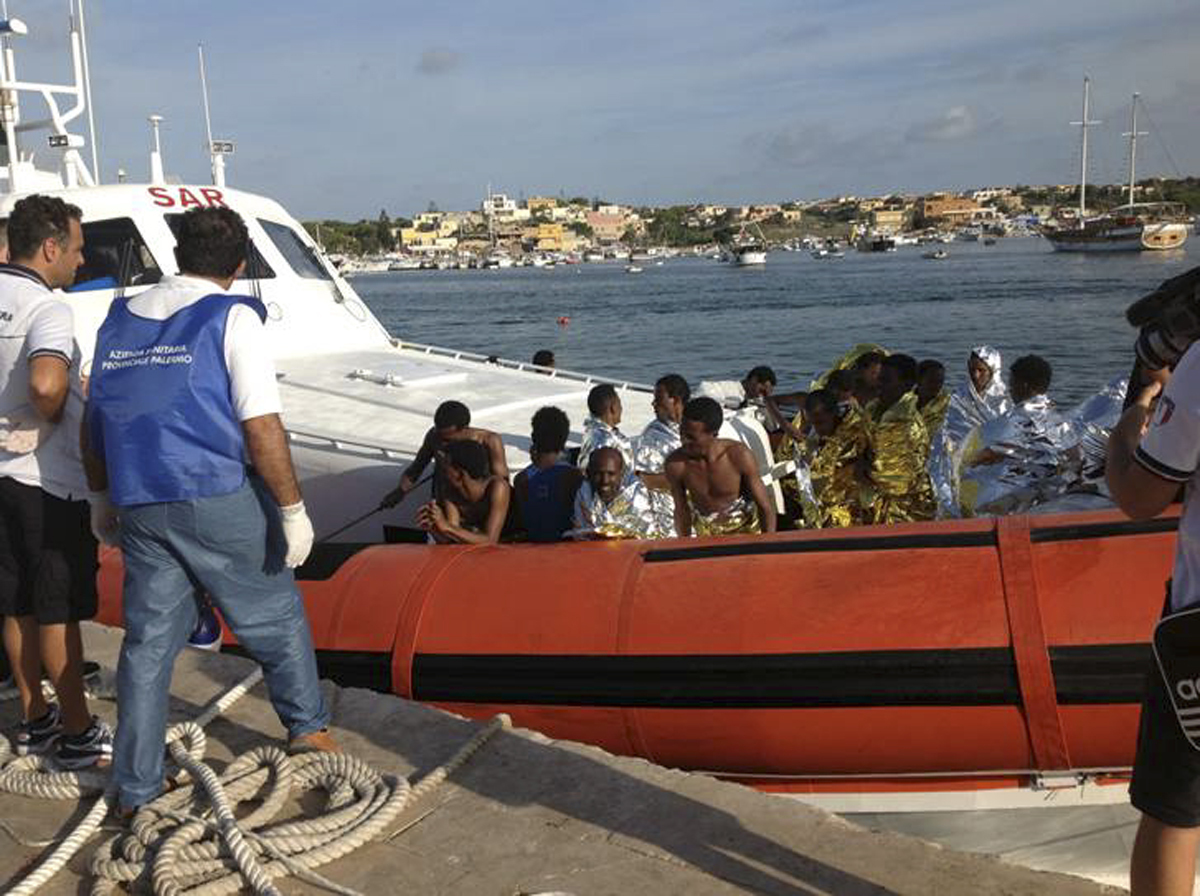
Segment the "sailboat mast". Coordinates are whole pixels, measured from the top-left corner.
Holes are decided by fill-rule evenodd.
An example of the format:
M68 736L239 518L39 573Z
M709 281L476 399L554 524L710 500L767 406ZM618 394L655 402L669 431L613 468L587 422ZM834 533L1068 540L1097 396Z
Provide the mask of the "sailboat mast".
M1135 92L1133 96L1131 110L1131 130L1122 136L1130 137L1130 153L1128 199L1130 206L1135 202L1136 171L1136 156L1137 138L1148 133L1137 131L1137 107L1140 94Z
M1079 218L1081 225L1086 215L1086 205L1085 201L1086 191L1087 162L1088 142L1090 83L1090 79L1085 76L1084 81L1082 116L1080 123L1081 131L1081 166L1079 200Z

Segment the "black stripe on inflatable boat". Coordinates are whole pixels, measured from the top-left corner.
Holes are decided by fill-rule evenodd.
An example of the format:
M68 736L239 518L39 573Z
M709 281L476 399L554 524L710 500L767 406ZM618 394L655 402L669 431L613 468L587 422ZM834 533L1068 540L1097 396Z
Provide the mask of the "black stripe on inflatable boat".
M692 547L651 549L642 556L645 563L669 562L742 556L922 549L937 548L995 547L997 541L993 530L975 532L937 532L873 536L851 536L801 540L769 540L711 544Z
M426 701L476 703L681 708L794 708L900 706L1018 705L1021 699L1012 652L1006 648L951 649L758 655L600 656L467 655L417 654L413 667L414 698ZM1050 648L1059 703L1066 704L1140 703L1150 649L1146 643L1096 646Z
M1085 540L1118 536L1127 536L1173 532L1178 528L1179 522L1178 516L1144 521L1123 521L1035 528L1031 529L1031 542L1038 543Z
M998 544L993 530L974 532L924 532L875 536L849 536L802 540L767 540L760 542L719 543L692 547L651 549L643 555L644 563L655 563L743 556L845 552L994 547ZM1035 543L1070 541L1160 533L1174 531L1178 526L1178 517L1143 521L1123 521L1056 526L1035 527L1031 529L1031 540Z

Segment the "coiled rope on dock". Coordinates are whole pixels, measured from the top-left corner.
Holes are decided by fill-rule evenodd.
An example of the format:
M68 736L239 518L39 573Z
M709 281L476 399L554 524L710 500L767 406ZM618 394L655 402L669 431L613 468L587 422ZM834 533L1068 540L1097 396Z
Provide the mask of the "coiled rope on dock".
M193 719L170 727L166 738L170 756L179 771L177 786L139 809L127 832L101 845L91 862L92 894L110 894L118 885L148 881L157 896L232 893L248 886L259 894L279 894L273 880L289 875L345 896L358 894L317 874L314 869L343 856L381 836L399 814L433 791L500 730L512 724L506 715L497 716L445 762L414 784L403 778L380 774L355 756L314 751L291 756L277 746L260 746L239 756L219 775L202 761L207 745L203 728L261 680L261 669L256 669ZM8 893L29 896L51 879L98 830L116 800L108 774L100 771L60 772L41 756L12 757L7 740L0 737L0 791L38 798L74 799L101 794L85 817L39 866ZM325 811L314 817L276 821L277 814L294 797L312 789L326 792ZM235 818L235 806L251 799L260 804L242 819Z

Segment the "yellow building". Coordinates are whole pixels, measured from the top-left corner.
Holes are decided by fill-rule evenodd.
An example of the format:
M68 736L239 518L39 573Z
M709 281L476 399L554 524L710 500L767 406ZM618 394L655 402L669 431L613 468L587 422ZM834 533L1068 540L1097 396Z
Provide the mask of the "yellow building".
M536 246L538 250L547 251L563 251L565 239L564 228L561 223L538 223L536 234Z
M535 215L539 212L544 211L548 213L557 206L557 199L550 197L530 197L526 202L526 206L530 213Z

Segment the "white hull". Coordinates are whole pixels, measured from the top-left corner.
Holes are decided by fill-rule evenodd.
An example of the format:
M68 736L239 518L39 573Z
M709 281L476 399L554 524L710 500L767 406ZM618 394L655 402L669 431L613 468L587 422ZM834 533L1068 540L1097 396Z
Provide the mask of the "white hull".
M746 251L736 254L733 263L738 266L764 265L766 262L766 251Z
M1030 788L916 793L817 794L792 797L836 813L861 826L919 837L949 848L995 856L1004 861L1039 870L1078 875L1110 886L1127 887L1130 853L1140 814L1129 805L1126 785L1098 785L1089 783L1060 789L1034 790Z
M1111 229L1090 238L1085 234L1069 231L1060 234L1046 233L1047 238L1055 250L1066 252L1164 251L1181 247L1187 239L1188 229L1185 223L1152 223Z

